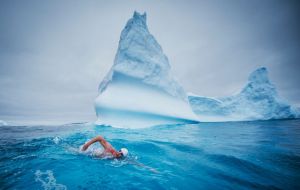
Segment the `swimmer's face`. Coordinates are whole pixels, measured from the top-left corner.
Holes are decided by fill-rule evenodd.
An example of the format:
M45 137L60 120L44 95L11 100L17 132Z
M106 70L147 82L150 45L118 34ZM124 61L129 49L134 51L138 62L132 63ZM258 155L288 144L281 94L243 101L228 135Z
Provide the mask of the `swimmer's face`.
M121 150L119 150L118 153L118 158L124 157L124 156Z

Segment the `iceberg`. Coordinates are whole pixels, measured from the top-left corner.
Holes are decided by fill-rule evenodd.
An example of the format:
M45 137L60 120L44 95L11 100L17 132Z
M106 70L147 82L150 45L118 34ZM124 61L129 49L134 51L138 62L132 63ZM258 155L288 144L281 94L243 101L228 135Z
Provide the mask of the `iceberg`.
M203 121L234 121L257 120L286 119L300 118L300 113L298 108L292 106L286 101L279 97L275 86L270 81L268 77L268 72L265 67L261 67L256 70L250 74L248 81L245 87L237 94L229 97L219 98L213 98L198 96L193 94L189 94L188 98L193 110L199 117Z
M130 128L141 128L155 125L181 123L193 123L199 121L198 117L192 110L189 104L187 95L184 90L174 78L171 73L171 67L168 60L161 47L153 36L149 31L146 22L146 13L142 14L134 12L133 17L129 19L124 29L122 30L118 48L113 65L108 73L99 85L99 94L95 101L95 107L97 118L96 124L110 125L115 127Z

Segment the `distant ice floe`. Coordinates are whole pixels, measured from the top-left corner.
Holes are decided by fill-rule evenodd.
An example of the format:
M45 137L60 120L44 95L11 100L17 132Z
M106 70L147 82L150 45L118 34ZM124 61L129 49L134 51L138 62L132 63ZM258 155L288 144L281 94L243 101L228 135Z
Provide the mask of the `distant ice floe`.
M8 124L8 123L2 120L0 120L0 126L7 126Z
M199 96L192 94L189 95L189 101L194 111L199 117L201 121L234 121L257 120L285 119L298 118L300 117L300 111L295 107L291 105L286 101L279 97L276 89L274 85L270 81L268 77L268 73L267 68L263 67L256 70L250 74L248 81L244 88L237 94L229 97L219 98L211 98L207 97Z

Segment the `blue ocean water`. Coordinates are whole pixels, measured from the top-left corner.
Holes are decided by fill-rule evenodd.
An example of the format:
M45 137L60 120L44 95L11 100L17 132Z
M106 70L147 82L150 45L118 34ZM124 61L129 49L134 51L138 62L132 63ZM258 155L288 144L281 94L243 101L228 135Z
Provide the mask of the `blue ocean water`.
M150 128L134 130L130 129L121 129L104 126L97 126L87 123L77 123L60 126L0 126L0 189L300 189L300 120L283 120L281 121L231 122L223 123L204 123L184 125L157 126ZM123 160L109 159L102 159L92 154L101 148L99 144L93 145L91 154L84 154L79 151L79 147L89 139L98 135L102 135L117 149L127 147L130 153L129 157Z

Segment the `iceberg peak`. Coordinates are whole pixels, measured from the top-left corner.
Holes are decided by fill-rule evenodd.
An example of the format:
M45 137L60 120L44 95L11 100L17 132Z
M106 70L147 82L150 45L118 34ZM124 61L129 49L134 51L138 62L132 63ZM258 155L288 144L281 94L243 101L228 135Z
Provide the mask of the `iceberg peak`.
M142 14L138 13L140 12L134 11L133 18L135 22L139 22L140 21L144 24L146 24L146 12L143 13L145 14Z
M258 83L270 83L269 79L268 78L268 73L267 68L263 67L262 67L260 68L259 68L254 71L249 75L248 80L249 82Z
M121 39L127 36L128 32L133 29L138 30L145 30L145 32L148 32L148 29L146 21L146 12L143 14L141 14L136 11L135 11L132 18L128 20L124 29L122 32L121 37Z
M267 68L263 67L257 69L250 74L248 78L248 82L241 92L241 94L246 95L244 96L261 97L266 96L273 97L277 96L277 91L275 87L270 81L268 77L268 72Z

